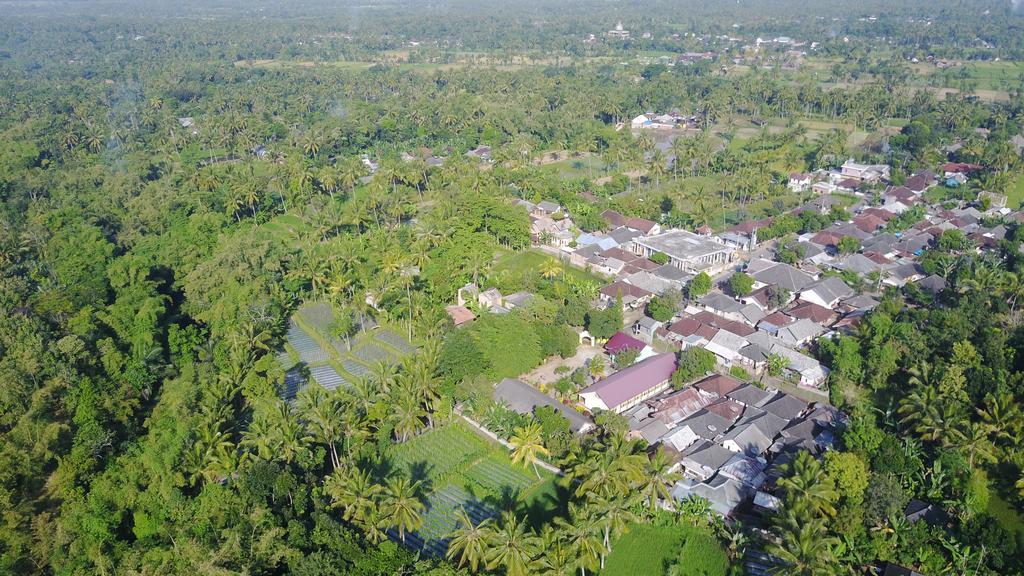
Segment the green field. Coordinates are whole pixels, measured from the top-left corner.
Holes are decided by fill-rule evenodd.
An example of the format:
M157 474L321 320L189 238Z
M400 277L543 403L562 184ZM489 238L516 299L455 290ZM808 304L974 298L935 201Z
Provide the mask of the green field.
M466 511L474 522L495 516L503 509L515 509L526 515L532 525L540 527L562 511L562 497L556 477L541 468L539 476L532 470L513 466L504 447L479 434L461 421L456 422L424 433L389 449L386 462L390 467L407 473L420 484L427 496L422 529L407 536L406 544L425 553L440 556L446 552L449 534L457 527L456 513L461 509Z
M669 566L682 556L687 560L680 567L679 576L725 576L728 569L728 559L712 535L698 529L673 526L633 525L630 530L615 542L612 547L613 552L608 556L602 576L664 575Z
M1016 209L1024 202L1024 175L1021 175L1007 190L1007 208Z
M1009 503L1004 499L993 489L990 494L990 498L987 511L992 516L998 521L1001 526L1009 532L1015 534L1018 540L1024 540L1024 516L1020 513Z
M527 250L522 252L505 253L498 257L492 268L492 273L497 274L506 273L517 278L535 272L545 260L554 257L537 250ZM607 281L587 271L565 264L563 273L579 281L595 283L602 285Z

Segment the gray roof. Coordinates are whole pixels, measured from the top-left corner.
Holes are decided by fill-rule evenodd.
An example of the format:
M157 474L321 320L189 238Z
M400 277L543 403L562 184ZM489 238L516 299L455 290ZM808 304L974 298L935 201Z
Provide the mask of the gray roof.
M752 407L748 406L737 425L745 425L753 423L757 425L758 429L766 436L773 439L789 424L789 420L784 419L761 408Z
M853 254L835 265L838 269L851 271L859 275L863 275L880 269L879 265L862 254Z
M557 203L544 200L536 204L537 208L549 213L553 213L557 212L562 208Z
M754 324L766 316L765 311L755 304L751 303L744 306L739 312L749 323Z
M878 306L879 302L870 296L864 295L859 295L843 300L843 304L850 307L861 310L869 310Z
M726 435L723 440L732 440L744 453L756 456L761 454L771 446L773 442L773 437L770 437L758 427L756 422L749 422L749 423L737 426Z
M683 420L679 423L679 427L685 426L690 428L695 434L707 440L713 440L720 435L726 432L732 424L732 421L709 411L705 408L692 416Z
M765 362L770 352L765 348L757 344L752 343L740 350L738 353L756 363Z
M684 230L673 230L661 234L636 238L634 242L665 254L676 259L685 261L696 260L702 257L725 251L731 252L732 249L720 243Z
M797 345L826 332L825 328L809 319L803 318L787 326L780 328L778 332L778 337L784 342L791 345Z
M894 278L901 280L907 280L915 276L925 273L922 267L916 263L907 263L892 268L888 270L889 275Z
M688 468L693 469L703 469L707 476L710 476L733 457L734 453L727 449L717 444L705 440L696 443L687 448L682 454L681 463Z
M865 251L878 252L883 254L892 251L895 245L900 239L893 234L889 233L884 233L871 238L867 239L862 242L862 246Z
M727 394L727 397L738 401L748 406L760 407L771 399L775 394L749 384L747 384Z
M732 313L740 311L744 306L744 304L725 294L720 292L711 292L699 300L700 304L709 308L726 313Z
M624 227L620 227L608 233L608 236L615 240L619 245L627 244L634 239L638 237L641 233L632 229Z
M914 283L923 290L932 294L936 294L945 289L947 284L945 279L940 276L933 274Z
M764 410L781 418L788 420L795 418L801 414L808 406L807 402L788 394L780 393L777 397L763 406Z
M701 496L709 501L713 510L720 515L726 516L730 514L741 504L752 496L755 491L736 480L721 475L717 475L707 481L699 483L691 480L684 480L676 483L672 491L673 498L680 501L685 500L692 496Z
M539 390L519 380L506 378L497 385L493 394L494 401L505 403L511 410L521 414L532 414L536 406L548 406L553 408L561 414L569 421L571 428L575 433L592 426L592 422L585 416L553 399Z
M687 281L693 277L693 275L673 266L670 264L666 264L652 271L652 273L659 277L670 280L682 283Z
M835 276L828 276L806 287L803 292L814 292L822 301L830 303L843 298L847 298L854 295L855 291L851 288L841 279Z
M814 278L810 275L790 265L783 263L777 263L774 265L750 274L758 281L764 284L779 286L795 293L800 291L814 282Z

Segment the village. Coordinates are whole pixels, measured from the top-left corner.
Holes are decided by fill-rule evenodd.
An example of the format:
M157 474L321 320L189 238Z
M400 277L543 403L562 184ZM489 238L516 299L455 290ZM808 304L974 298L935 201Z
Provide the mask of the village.
M926 302L947 288L947 278L927 271L918 258L939 241L977 252L995 249L1008 230L1000 221L1024 221L1024 213L1006 208L1006 197L982 192L977 203L955 207L931 203L925 198L932 188L964 186L979 165L949 162L911 175L900 185L892 185L889 166L862 164L850 159L837 170L789 174L788 188L814 197L787 215L746 222L716 231L705 225L690 231L606 210L601 215L605 225L601 230L579 230L564 207L550 201L517 201L529 213L534 247L567 265L608 279L594 305L623 308L623 328L605 341L580 331L581 352L588 363L601 355L620 369L598 378L565 403L529 383L529 377L503 380L495 389L494 400L521 414L531 414L539 405L553 408L569 419L573 431L582 435L593 427L593 415L614 411L627 420L630 436L666 451L683 477L670 492L677 503L699 495L722 517L744 517L777 511L780 501L773 491L780 468L802 450L819 456L833 447L849 418L829 403L826 385L830 369L819 359L822 342L854 331L888 288L911 290ZM505 313L527 304L532 294L520 292L503 296L498 290L469 284L447 310L457 326L472 322L476 312ZM781 243L774 227L807 213L832 220L832 224ZM932 505L914 500L906 510L911 522ZM837 193L858 199L846 211ZM673 123L675 119L657 117L647 121ZM772 230L769 240L758 232ZM760 573L754 560L750 573Z

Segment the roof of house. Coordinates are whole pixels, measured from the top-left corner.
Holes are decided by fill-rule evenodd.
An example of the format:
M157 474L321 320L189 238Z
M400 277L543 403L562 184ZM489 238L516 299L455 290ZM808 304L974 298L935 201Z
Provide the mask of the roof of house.
M701 496L710 502L712 508L715 512L724 516L730 515L738 506L751 497L754 490L738 481L721 475L717 475L705 482L697 482L690 480L684 480L677 482L672 491L673 498L682 501L694 496Z
M685 467L702 471L710 471L711 475L732 458L735 453L715 443L706 440L695 443L682 452L681 464Z
M730 376L722 374L715 374L704 379L694 384L695 388L720 396L724 396L742 385L741 382Z
M595 393L609 409L613 409L638 395L667 381L676 369L676 359L674 354L668 353L653 356L615 373L585 389L580 393Z
M819 324L808 318L802 318L788 326L779 329L778 337L785 342L792 345L799 344L824 333L827 330Z
M705 408L681 421L678 425L688 427L697 435L707 440L713 440L720 435L724 433L731 427L733 420L721 416Z
M915 499L909 502L904 511L904 515L908 522L913 523L922 520L931 527L945 523L947 519L946 513L934 504Z
M773 326L777 328L786 326L796 321L796 318L780 311L777 311L761 319L759 326L765 324Z
M645 246L655 251L664 253L669 256L681 260L697 260L705 256L725 251L731 252L732 249L720 243L685 230L673 230L656 235L646 236L634 239L635 243Z
M846 284L843 280L838 277L832 276L827 276L804 288L803 293L812 292L825 302L831 302L854 295L855 291Z
M765 464L758 460L744 454L733 454L732 458L719 468L719 473L729 478L740 481L744 484L755 488L759 488L764 484L766 477L764 474Z
M790 265L783 263L775 263L775 265L767 267L750 274L760 283L779 286L793 292L798 292L814 282L814 278L810 275Z
M609 225L617 228L626 225L626 219L623 215L616 211L608 209L602 212L601 216Z
M730 332L739 336L745 337L757 331L753 327L743 322L733 321L707 311L701 311L693 315L693 318L704 324L720 329L728 330Z
M587 417L555 400L532 386L517 379L506 378L499 382L493 394L494 401L505 403L511 410L521 414L531 414L539 406L548 406L554 409L569 421L571 430L578 432L593 425Z
M800 415L803 411L807 409L808 403L794 396L785 393L781 393L775 398L763 405L763 409L767 412L775 415L782 419L791 420Z
M734 359L741 349L747 346L749 342L743 337L721 328L711 339L705 347L709 351L729 360Z
M774 393L765 390L757 387L751 384L745 384L728 393L727 396L748 406L760 407L769 401L774 397Z
M623 297L631 296L636 299L640 299L652 296L652 293L635 286L622 281L617 281L600 289L600 293L609 298L616 298L620 290Z
M653 274L659 277L672 281L681 282L689 280L693 275L686 272L669 264L666 264L652 271Z
M923 290L932 294L937 294L946 288L947 283L945 279L940 276L933 274L933 275L926 277L915 282L916 285Z
M459 326L475 319L475 314L467 308L463 306L456 306L447 306L446 310L453 322L455 326Z
M618 354L626 350L642 350L646 345L644 342L625 334L621 331L615 333L605 344L604 349L610 354Z
M551 213L555 213L561 210L561 206L556 203L544 200L536 204L536 207L546 212Z
M727 398L721 398L706 407L708 411L718 415L733 422L737 421L743 413L744 409L744 405L734 400Z
M634 229L646 234L650 233L653 228L657 226L657 223L646 219L634 217L632 218L627 218L624 224L626 227Z
M879 269L879 265L874 262L862 254L854 254L847 257L842 261L835 264L836 267L842 270L848 270L861 275L870 273Z
M680 390L669 395L648 402L649 407L654 410L654 416L660 420L669 424L674 424L690 416L715 401L717 395L695 387L685 387Z
M699 303L704 306L724 313L732 313L737 312L743 308L744 304L725 294L720 292L711 292L700 299Z
M823 323L830 319L834 315L832 310L810 302L800 302L799 304L786 311L786 313L796 319L803 320L809 320L816 323ZM779 327L784 328L785 326Z
M772 445L774 436L770 436L758 426L756 422L751 421L743 424L739 424L727 433L722 441L730 440L736 444L739 449L748 454L756 455L760 455Z
M863 214L853 218L852 223L859 229L865 232L872 233L885 226L886 221L872 214Z

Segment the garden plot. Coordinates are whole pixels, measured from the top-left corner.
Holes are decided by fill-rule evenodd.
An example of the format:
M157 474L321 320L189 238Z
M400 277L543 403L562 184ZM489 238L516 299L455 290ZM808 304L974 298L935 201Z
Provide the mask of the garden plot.
M376 339L381 341L403 354L410 354L416 350L405 338L390 330L383 329L376 332L374 336Z
M330 328L335 320L332 308L329 304L321 302L303 305L298 311L299 317L310 327L322 335L326 336L330 334Z
M366 366L356 361L349 358L345 358L341 360L341 364L345 371L357 378L366 378L372 376L372 371Z
M452 532L458 527L457 512L464 509L475 525L496 515L496 511L475 499L459 487L450 485L430 495L423 516L423 525L416 533L406 534L405 544L409 547L427 554L440 557L446 555ZM396 530L390 530L389 535L396 540L400 540Z
M324 362L329 359L329 354L307 333L292 320L289 324L289 328L287 334L288 343L292 346L298 355L301 361L307 364L314 364Z
M412 470L424 474L429 482L436 482L465 466L488 450L489 446L482 438L456 425L441 427L415 437L408 441L394 446L390 453L396 468L406 471Z
M334 390L339 387L349 387L350 383L343 377L332 367L328 365L323 365L310 368L310 374L315 381L326 390Z
M526 490L538 481L536 477L523 470L510 467L508 463L498 461L492 458L487 458L469 468L464 474L465 478L470 482L484 488L487 492L498 495L507 491L513 494L519 494Z
M352 350L352 355L365 364L370 366L374 366L383 361L389 364L397 363L399 359L394 353L390 352L375 344L367 342Z
M283 386L282 395L286 400L294 399L306 385L306 378L303 376L298 368L293 368L288 370L285 374Z

